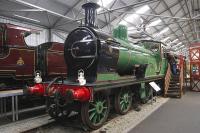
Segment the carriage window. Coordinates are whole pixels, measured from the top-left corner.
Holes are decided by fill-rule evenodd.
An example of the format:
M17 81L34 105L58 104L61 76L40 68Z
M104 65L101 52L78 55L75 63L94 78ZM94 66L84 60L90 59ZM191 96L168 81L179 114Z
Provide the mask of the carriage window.
M27 46L33 47L37 46L41 44L40 39L40 33L38 32L30 33L32 32L26 32L22 33L24 34L24 39Z
M4 38L4 34L3 27L0 27L0 56L3 55L3 48Z
M6 40L5 41L6 37L6 33L4 29L5 28L1 26L0 29L0 57L4 57L8 55L9 51L9 49L5 42Z

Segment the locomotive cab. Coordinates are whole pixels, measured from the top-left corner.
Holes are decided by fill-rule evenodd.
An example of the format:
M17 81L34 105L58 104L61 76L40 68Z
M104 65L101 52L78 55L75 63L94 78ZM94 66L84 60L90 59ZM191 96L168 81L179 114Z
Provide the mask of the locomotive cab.
M148 49L154 53L154 54L158 53L161 54L161 42L154 41L150 40L151 41L147 40L144 40L139 42L141 46L142 44L144 47L144 48Z
M161 62L163 55L162 49L162 45L161 42L154 41L150 40L152 41L146 40L144 40L140 42L140 45L143 45L144 48L150 50L153 54L155 58L156 62L156 64L157 68L156 73L159 74L161 69Z

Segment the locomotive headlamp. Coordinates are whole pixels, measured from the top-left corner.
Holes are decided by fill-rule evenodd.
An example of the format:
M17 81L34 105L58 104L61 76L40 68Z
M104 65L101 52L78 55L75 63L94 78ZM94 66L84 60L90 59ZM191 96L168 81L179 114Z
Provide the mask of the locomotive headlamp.
M42 81L41 72L40 71L36 71L35 74L35 78L34 79L35 83L41 83Z
M84 71L82 69L78 71L78 79L80 86L82 86L86 84L86 80L84 76Z

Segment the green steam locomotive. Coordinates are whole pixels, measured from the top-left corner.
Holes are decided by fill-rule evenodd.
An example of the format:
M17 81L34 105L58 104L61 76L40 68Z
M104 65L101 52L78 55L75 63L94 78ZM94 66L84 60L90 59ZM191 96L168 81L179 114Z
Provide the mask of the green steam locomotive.
M37 83L33 86L26 89L26 92L33 94L42 95L47 97L47 110L50 116L56 119L59 118L64 118L64 116L69 114L72 110L80 113L83 124L90 129L96 129L102 126L106 120L112 104L115 109L118 114L125 114L131 109L132 102L135 97L139 97L140 100L148 99L149 93L148 83L152 81L159 82L161 83L164 78L168 62L167 63L161 42L145 40L135 43L129 42L127 38L127 28L122 25L118 26L113 32L113 36L110 36L95 29L95 19L97 4L93 3L87 3L82 6L85 10L85 26L78 27L69 34L65 42L64 53L65 61L68 69L66 80L59 77L49 82ZM38 76L37 78L42 78Z

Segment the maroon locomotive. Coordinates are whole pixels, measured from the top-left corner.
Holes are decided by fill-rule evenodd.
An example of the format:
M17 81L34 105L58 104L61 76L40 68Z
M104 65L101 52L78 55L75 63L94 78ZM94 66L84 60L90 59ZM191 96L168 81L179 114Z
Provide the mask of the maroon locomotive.
M57 76L66 76L66 67L63 54L64 48L64 44L55 42L50 42L44 43L36 46L31 46L26 43L28 37L30 43L32 35L38 35L39 32L35 30L22 27L10 24L1 23L0 26L0 90L5 89L12 88L10 89L22 87L27 84L31 83L36 71L40 73L42 77L43 81L48 80Z

